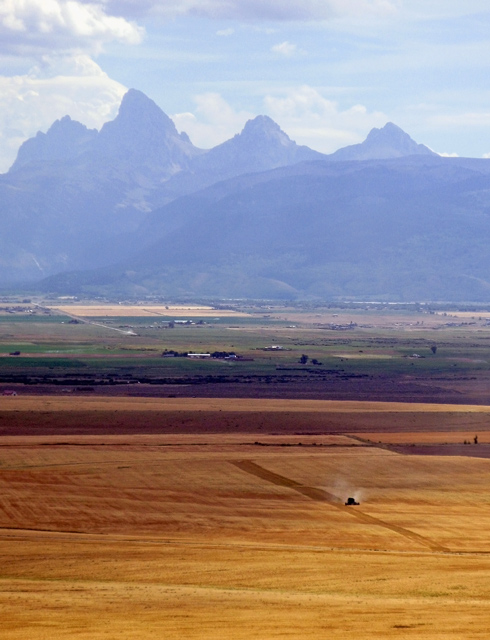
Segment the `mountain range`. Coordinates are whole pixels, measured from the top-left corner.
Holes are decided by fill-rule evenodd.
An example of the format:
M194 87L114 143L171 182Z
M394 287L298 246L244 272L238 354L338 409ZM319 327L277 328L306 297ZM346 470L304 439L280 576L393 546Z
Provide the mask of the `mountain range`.
M11 169L0 177L0 283L22 282L45 292L143 296L156 294L170 297L343 298L410 300L490 300L490 160L442 158L391 123L371 131L364 142L326 155L296 144L266 115L248 121L242 132L211 150L197 149L162 110L140 91L130 90L123 98L117 117L96 132L66 116L22 145Z

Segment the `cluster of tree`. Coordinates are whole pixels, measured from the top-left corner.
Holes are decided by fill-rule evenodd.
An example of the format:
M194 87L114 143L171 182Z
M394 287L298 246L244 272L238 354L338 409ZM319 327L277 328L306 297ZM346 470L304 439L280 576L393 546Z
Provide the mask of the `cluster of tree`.
M172 350L168 350L166 349L161 353L162 357L188 357L188 352L180 352Z
M303 364L307 364L309 360L309 356L305 354L302 354L299 360L300 363ZM311 363L314 365L321 365L322 363L315 358L313 358L312 360L311 358Z

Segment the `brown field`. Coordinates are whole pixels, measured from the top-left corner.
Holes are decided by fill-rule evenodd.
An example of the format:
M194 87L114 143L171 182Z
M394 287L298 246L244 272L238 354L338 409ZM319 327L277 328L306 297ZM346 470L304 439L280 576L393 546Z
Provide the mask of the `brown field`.
M143 640L148 638L190 640L399 638L436 639L487 638L490 625L490 460L473 456L490 444L490 407L381 403L258 400L18 397L0 399L0 638L7 640L41 640L55 638ZM481 444L461 447L463 455L403 455L390 446L453 446L477 434ZM361 501L358 507L343 506L349 495Z
M198 306L194 305L184 306L171 305L167 306L149 305L73 305L47 306L46 308L70 315L85 317L146 317L161 316L181 318L182 317L208 317L212 318L225 317L247 317L247 313L230 310L214 309L208 306Z
M435 329L439 329L448 323L457 320L468 323L472 321L472 325L465 324L465 330L471 333L486 325L486 318L490 316L488 312L465 312L453 311L447 312L419 313L407 312L385 309L381 312L359 308L355 310L344 310L318 309L313 312L305 310L279 308L270 310L270 317L281 319L296 323L301 327L311 325L319 327L323 325L335 324L346 325L352 322L362 329L381 330L387 329L391 330L395 329L410 332L423 332Z

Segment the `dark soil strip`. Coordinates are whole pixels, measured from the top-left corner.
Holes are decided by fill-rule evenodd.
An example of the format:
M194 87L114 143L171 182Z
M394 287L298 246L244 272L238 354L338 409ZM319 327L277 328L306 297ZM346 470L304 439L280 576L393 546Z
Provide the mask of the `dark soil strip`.
M313 487L305 486L293 480L270 471L249 460L243 460L230 462L243 471L279 486L287 487L317 502L326 502L331 506L345 512L366 524L381 526L435 551L442 552L450 552L449 549L429 539L409 530L379 519L364 513L356 507L350 507L343 505L339 497L324 490Z
M486 459L490 458L490 444L467 445L450 443L448 444L409 444L405 445L389 444L385 444L384 448L393 452L405 455L451 456L457 456L483 458Z

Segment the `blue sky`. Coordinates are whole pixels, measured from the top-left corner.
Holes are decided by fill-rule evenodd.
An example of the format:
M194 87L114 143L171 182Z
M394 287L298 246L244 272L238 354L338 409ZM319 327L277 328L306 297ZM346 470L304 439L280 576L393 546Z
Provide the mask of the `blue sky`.
M267 0L102 0L93 3L82 0L0 0L0 172L8 169L21 142L39 131L46 131L54 120L67 114L90 127L98 127L115 116L122 96L129 87L142 90L173 118L179 130L185 130L195 144L206 149L229 138L242 129L246 120L262 113L270 116L297 142L327 153L364 139L371 129L394 121L418 141L443 154L478 157L490 155L490 9L484 0Z

